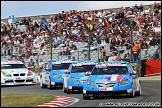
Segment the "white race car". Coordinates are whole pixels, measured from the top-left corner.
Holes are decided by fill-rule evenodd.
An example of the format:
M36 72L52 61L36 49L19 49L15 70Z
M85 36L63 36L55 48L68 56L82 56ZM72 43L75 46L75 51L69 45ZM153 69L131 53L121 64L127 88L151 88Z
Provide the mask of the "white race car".
M1 64L1 86L10 85L25 85L36 84L36 78L35 73L30 70L25 66L23 62L19 61L2 61Z

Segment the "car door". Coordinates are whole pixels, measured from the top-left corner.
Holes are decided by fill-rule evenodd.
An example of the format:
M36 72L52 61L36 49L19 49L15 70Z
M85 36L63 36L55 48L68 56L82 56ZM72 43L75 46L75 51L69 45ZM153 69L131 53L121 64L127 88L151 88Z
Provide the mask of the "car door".
M49 77L50 73L49 75L50 71L46 69L49 68L50 68L50 62L47 62L47 63L44 68L44 77L45 83L48 83L49 81Z
M135 72L132 66L130 65L129 64L130 71L130 75L132 78L133 82L133 86L134 90L137 90L138 84L138 76Z

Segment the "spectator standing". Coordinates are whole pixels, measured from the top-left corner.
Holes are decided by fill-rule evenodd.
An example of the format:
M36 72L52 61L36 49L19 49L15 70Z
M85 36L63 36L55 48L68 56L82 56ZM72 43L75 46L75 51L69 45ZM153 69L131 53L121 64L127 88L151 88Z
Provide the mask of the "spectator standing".
M147 59L151 59L151 55L149 54L147 48L145 51L144 58Z
M40 46L39 55L44 55L45 53L44 49L45 48L41 47Z
M116 59L116 61L121 61L121 58L119 54L117 54Z
M28 65L30 67L34 69L35 61L34 63L33 59L30 59L30 61Z
M11 16L9 16L8 21L9 25L13 24L12 23L12 19Z
M88 56L86 52L84 55L84 60L88 60Z
M101 60L102 62L106 61L106 49L105 51L104 46L102 46L101 49Z
M42 59L40 59L39 65L39 69L43 69L45 63L44 63Z
M11 50L9 46L10 45L7 45L5 50L4 53L5 56L11 55Z
M16 23L17 21L17 20L14 16L13 14L12 17L12 23Z
M134 45L132 49L133 57L133 63L137 63L138 65L138 58L140 47L140 45L138 41L134 42Z
M16 37L14 41L14 47L16 48L16 52L18 52L19 51L20 43L18 39L18 37Z
M39 67L39 63L37 59L36 60L34 66L36 71Z

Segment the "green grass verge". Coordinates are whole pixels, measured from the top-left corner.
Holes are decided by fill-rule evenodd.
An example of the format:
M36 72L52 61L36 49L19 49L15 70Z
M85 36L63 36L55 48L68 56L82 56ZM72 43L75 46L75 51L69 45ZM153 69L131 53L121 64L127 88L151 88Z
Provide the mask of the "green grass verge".
M41 105L45 103L47 103L54 100L55 98L55 96L47 96L32 94L1 94L1 107L32 107L37 105Z

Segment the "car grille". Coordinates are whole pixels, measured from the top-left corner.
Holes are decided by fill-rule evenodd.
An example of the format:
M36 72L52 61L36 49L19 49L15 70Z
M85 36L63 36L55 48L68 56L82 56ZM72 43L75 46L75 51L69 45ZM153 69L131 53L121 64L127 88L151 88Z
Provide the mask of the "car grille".
M116 83L110 83L107 82L103 83L97 83L95 84L99 87L112 87L116 85Z
M20 73L20 76L25 76L25 73Z
M13 74L13 76L25 76L25 73L21 73L19 74Z
M29 79L27 80L25 81L27 82L33 82L33 79Z
M15 80L15 82L24 82L26 80L22 79L24 80Z
M19 76L19 74L13 74L13 76Z
M4 82L6 83L13 83L15 81L11 80L7 80L7 81Z

